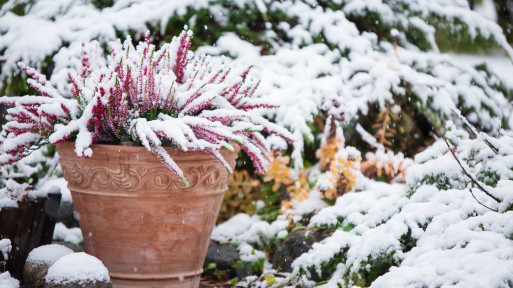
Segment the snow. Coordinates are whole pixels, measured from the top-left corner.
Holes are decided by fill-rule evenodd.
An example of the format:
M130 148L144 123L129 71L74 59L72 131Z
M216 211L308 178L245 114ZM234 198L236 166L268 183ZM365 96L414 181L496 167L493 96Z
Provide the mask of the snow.
M49 268L45 279L47 283L51 281L53 283L65 285L69 283L77 283L82 284L82 283L98 281L105 282L109 282L110 278L107 270L101 261L94 257L83 252L75 253L64 256L58 260Z
M4 260L7 259L12 249L11 241L8 239L0 239L0 253Z
M215 227L212 233L211 238L216 241L223 242L236 238L236 236L241 235L249 229L253 223L256 223L260 221L260 218L257 216L250 216L246 214L242 213L234 216L225 222Z
M257 262L261 260L266 259L266 256L264 252L256 250L250 245L246 243L242 243L244 244L239 245L238 249L239 249L240 260L246 262Z
M507 219L513 216L512 210L501 216L494 213L489 213L453 224L441 231L432 231L428 228L425 235L417 242L418 246L414 248L406 255L400 267L393 267L390 272L379 278L370 287L407 287L411 285L443 286L451 283L457 283L456 287L507 287L513 280L513 245L500 230L513 231L511 225ZM486 226L483 232L479 227L483 222Z
M63 177L58 177L54 176L47 179L41 184L40 182L37 188L38 190L43 191L54 192L58 190L61 194L61 201L64 202L72 202L71 193L67 186L67 182L66 181Z
M58 240L71 243L77 245L83 243L83 237L80 228L75 227L73 228L68 228L61 222L60 222L56 224L53 237L54 240Z
M476 3L474 10L475 11L484 17L495 22L496 22L498 17L494 2L493 0L484 0L479 3Z
M513 65L509 58L499 55L492 56L488 55L469 55L455 54L451 54L451 56L454 60L454 61L460 65L477 65L481 64L486 63L487 67L492 71L503 81L507 84L510 89L513 89L513 77L510 76L513 75Z
M42 264L46 264L50 266L62 257L70 254L74 253L72 250L62 245L56 244L51 244L47 245L44 245L36 248L31 251L28 256L26 261L31 263Z
M11 277L9 272L2 272L4 273L0 273L0 287L5 288L19 288L20 286L20 285L19 281Z

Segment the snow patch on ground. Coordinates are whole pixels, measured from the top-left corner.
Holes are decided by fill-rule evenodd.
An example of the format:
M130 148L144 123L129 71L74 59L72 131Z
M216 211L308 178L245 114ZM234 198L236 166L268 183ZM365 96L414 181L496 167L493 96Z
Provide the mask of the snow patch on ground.
M247 231L251 226L251 225L260 221L260 218L257 216L250 216L246 214L242 213L231 218L227 221L215 227L212 234L211 238L216 241L223 242L233 239Z
M61 222L60 222L56 224L53 237L54 240L58 240L71 243L77 245L83 242L83 237L80 228L75 227L73 228L68 228Z
M11 277L9 272L3 272L5 273L0 273L0 287L5 288L19 288L20 286L20 285L19 281Z

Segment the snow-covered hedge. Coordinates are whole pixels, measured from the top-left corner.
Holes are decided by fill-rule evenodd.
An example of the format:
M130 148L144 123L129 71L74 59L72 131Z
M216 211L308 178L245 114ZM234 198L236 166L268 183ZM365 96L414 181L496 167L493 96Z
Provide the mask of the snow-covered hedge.
M358 181L360 192L346 194L339 198L332 207L312 200L309 204L311 210L317 210L308 222L308 230L336 228L330 236L318 243L313 244L312 249L298 257L292 264L293 271L290 275L279 280L280 284L323 287L448 287L453 285L464 287L510 287L513 283L513 193L513 131L501 130L496 138L476 131L472 138L465 130L457 128L453 123L448 123L447 143L442 139L417 156L413 165L406 173L407 184L388 184L364 178ZM279 239L290 230L284 214L271 224L260 221L256 218L245 219L241 229L228 229L245 217L239 216L216 228L213 234L214 239L221 241L228 239L235 243L249 243L260 249L266 249L265 239ZM268 262L263 274L276 274Z

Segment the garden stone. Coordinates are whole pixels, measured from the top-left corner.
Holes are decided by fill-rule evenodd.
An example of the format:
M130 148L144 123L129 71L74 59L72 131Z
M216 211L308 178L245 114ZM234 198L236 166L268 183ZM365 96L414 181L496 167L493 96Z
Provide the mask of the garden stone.
M112 284L107 269L100 260L83 252L67 255L61 258L50 267L45 278L46 284L45 288L65 288L69 287L86 288L112 288Z
M313 243L319 242L332 235L337 228L319 228L309 232L308 237L307 234L308 231L306 227L301 227L290 233L286 239L278 245L272 259L273 267L279 271L286 272L292 272L292 268L291 266L292 262L302 254L306 252L312 248Z
M239 254L237 249L229 244L221 244L215 241L211 241L208 249L206 258L205 265L212 263L216 263L216 268L220 270L231 270L235 264L239 259Z
M72 250L64 246L56 244L51 244L39 247L32 250L27 258L24 268L24 280L26 288L41 288L45 287L45 277L50 266L54 264L57 260L66 255L74 253Z
M67 228L79 227L79 223L77 217L77 216L73 202L69 201L62 201L60 205L57 222L62 222Z

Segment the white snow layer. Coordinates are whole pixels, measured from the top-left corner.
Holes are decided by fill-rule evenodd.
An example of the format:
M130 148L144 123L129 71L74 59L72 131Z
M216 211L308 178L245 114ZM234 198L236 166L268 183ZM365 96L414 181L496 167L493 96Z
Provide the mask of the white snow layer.
M26 261L31 263L46 264L51 265L53 264L62 257L70 254L74 253L74 251L62 245L56 244L50 244L48 245L41 246L32 250L29 254Z
M2 272L4 273L0 273L0 287L5 288L19 288L20 286L20 285L19 281L11 277L9 272Z
M9 254L10 254L12 247L10 239L0 239L0 253L5 261L5 259L7 259Z
M61 222L60 222L56 224L53 237L54 240L59 240L77 245L83 242L83 237L80 228L75 227L73 228L68 228Z
M110 279L108 271L100 260L83 252L75 253L64 256L58 260L49 268L45 279L47 283L51 281L55 283L65 284L70 283L83 283L97 281L108 282Z

